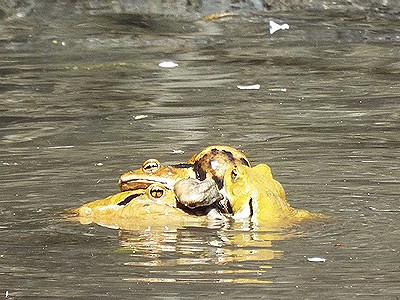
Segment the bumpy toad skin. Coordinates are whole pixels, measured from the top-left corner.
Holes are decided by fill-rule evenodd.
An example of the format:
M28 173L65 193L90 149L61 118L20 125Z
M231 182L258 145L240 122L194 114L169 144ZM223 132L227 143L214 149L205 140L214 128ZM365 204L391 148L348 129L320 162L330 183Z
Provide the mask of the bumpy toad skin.
M222 192L229 201L233 212L233 217L237 220L249 220L258 225L262 224L278 226L292 224L299 221L309 219L319 219L325 216L304 210L300 210L292 208L285 198L285 194L282 185L273 178L270 168L263 163L252 168L242 165L235 166L226 172L224 179L224 188Z
M85 224L95 223L102 226L129 230L134 229L144 229L148 227L162 227L202 224L209 220L206 216L201 217L188 214L180 209L176 208L176 201L173 192L158 184L154 184L145 189L140 189L122 192L105 198L88 203L76 209L69 211L80 223Z

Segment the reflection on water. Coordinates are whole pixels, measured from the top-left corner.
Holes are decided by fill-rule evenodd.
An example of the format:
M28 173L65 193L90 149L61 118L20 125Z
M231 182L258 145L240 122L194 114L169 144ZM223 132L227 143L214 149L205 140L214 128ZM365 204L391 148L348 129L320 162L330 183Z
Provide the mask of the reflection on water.
M199 234L199 230L204 232L204 229L194 228L186 228L178 231L160 232L149 231L145 232L122 232L120 236L122 251L129 254L129 261L123 264L135 268L148 266L149 274L146 278L129 278L125 280L136 281L134 280L153 282L186 282L205 281L212 282L257 283L270 282L264 274L270 267L266 261L280 256L280 251L271 249L271 237L278 238L272 234L229 232L222 230L216 233L215 230L207 230L207 235ZM247 269L243 267L231 267L231 263L235 262L252 261L250 260L266 262L253 269Z
M14 299L43 298L58 299L132 299L132 294L144 299L230 298L317 299L324 297L335 299L392 299L398 296L399 218L398 189L400 165L399 116L399 30L396 22L372 17L357 19L344 16L279 16L291 29L268 34L269 16L241 17L214 22L173 20L149 17L143 27L126 16L120 17L68 17L50 22L27 20L0 20L0 180L1 194L0 295L8 291ZM257 230L233 226L212 228L196 227L124 231L67 222L58 215L63 210L117 192L117 179L122 172L137 167L147 158L154 157L166 162L180 161L211 144L226 144L243 150L254 164L270 164L275 177L284 185L290 203L295 207L332 215L336 221L273 231ZM164 60L176 61L180 67L162 70L157 64ZM260 84L260 90L238 90L237 85ZM308 257L325 257L326 263L310 263ZM149 117L135 119L139 114Z
M218 230L203 228L183 228L178 230L162 231L147 230L139 232L121 231L119 236L121 245L120 251L129 254L129 261L123 264L133 268L148 267L149 275L145 278L132 277L125 279L131 281L162 282L196 282L235 283L272 283L268 278L268 271L272 267L267 264L269 260L281 257L282 252L271 247L273 241L284 239L295 235L294 232L272 232L255 231L248 229L234 230L223 228ZM252 261L257 262L251 269L239 264Z
M178 231L162 232L155 231L133 232L121 232L120 237L122 247L130 249L135 253L149 251L149 257L153 258L162 257L166 252L177 251L183 253L189 257L181 262L190 260L190 256L194 254L199 254L203 262L207 261L217 264L223 264L227 262L237 261L241 261L245 258L248 260L268 260L274 258L278 254L269 249L273 240L278 240L286 237L281 233L268 233L249 231L232 232L225 230L203 230L208 232L204 241L204 235L193 236L199 232L191 232L189 227L189 235L184 228ZM208 246L215 247L208 253ZM192 258L194 262L198 258L197 256Z

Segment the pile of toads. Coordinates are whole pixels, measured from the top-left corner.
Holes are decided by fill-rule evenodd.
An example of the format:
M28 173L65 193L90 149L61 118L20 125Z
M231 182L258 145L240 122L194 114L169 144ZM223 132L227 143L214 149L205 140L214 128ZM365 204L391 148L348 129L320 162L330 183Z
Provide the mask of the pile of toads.
M82 224L94 223L113 228L130 229L146 226L159 226L199 224L212 221L224 221L229 220L247 222L251 222L256 225L267 225L278 226L294 224L302 220L323 218L323 215L292 208L286 199L282 185L273 178L270 168L265 164L260 164L253 167L245 155L239 150L226 146L210 146L189 158L186 162L166 165L161 164L157 159L146 160L139 169L126 172L120 176L119 182L120 192L103 199L91 202L70 211Z

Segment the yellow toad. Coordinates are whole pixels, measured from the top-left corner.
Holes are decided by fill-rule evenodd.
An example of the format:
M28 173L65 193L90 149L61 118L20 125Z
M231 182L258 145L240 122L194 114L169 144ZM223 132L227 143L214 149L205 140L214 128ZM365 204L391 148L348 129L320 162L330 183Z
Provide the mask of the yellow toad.
M69 211L69 215L74 215L77 220L83 224L95 223L99 225L111 228L130 229L144 229L149 226L154 227L161 227L191 225L196 224L198 225L207 222L207 217L191 215L176 207L176 201L174 193L163 186L159 184L152 184L147 188L121 192L103 199L98 200L85 204L78 208ZM214 217L218 217L218 212L209 206L209 213Z
M242 165L235 166L226 172L224 179L224 187L221 191L228 200L232 208L233 218L237 220L250 220L257 225L270 225L274 226L289 225L302 220L323 218L323 215L309 212L309 211L292 208L286 199L282 185L273 178L270 167L264 164L261 164L254 167L250 167Z

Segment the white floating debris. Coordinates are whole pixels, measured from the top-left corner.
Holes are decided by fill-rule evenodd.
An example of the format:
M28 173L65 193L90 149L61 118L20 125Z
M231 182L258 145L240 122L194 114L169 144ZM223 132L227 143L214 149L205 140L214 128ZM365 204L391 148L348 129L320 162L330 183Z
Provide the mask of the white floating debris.
M7 162L3 162L2 164L5 166L16 166L19 164L16 162L9 163Z
M306 259L310 262L326 262L326 259L321 257L311 257Z
M287 88L273 88L269 89L269 91L276 91L287 92Z
M99 162L99 163L94 164L97 166L103 166L103 163Z
M164 68L174 68L178 67L178 64L172 61L162 61L164 62L160 62L158 65L159 67Z
M184 154L184 151L182 150L172 150L172 154Z
M63 146L52 146L46 147L49 149L67 149L74 148L74 146L72 145L67 145Z
M255 84L253 85L237 85L237 88L243 90L259 90L260 88L260 84Z
M138 120L143 119L148 117L148 115L139 115L132 117L136 120Z
M269 23L269 30L271 35L275 33L276 31L281 30L287 30L289 29L289 25L285 23L283 24L279 24L271 20Z

